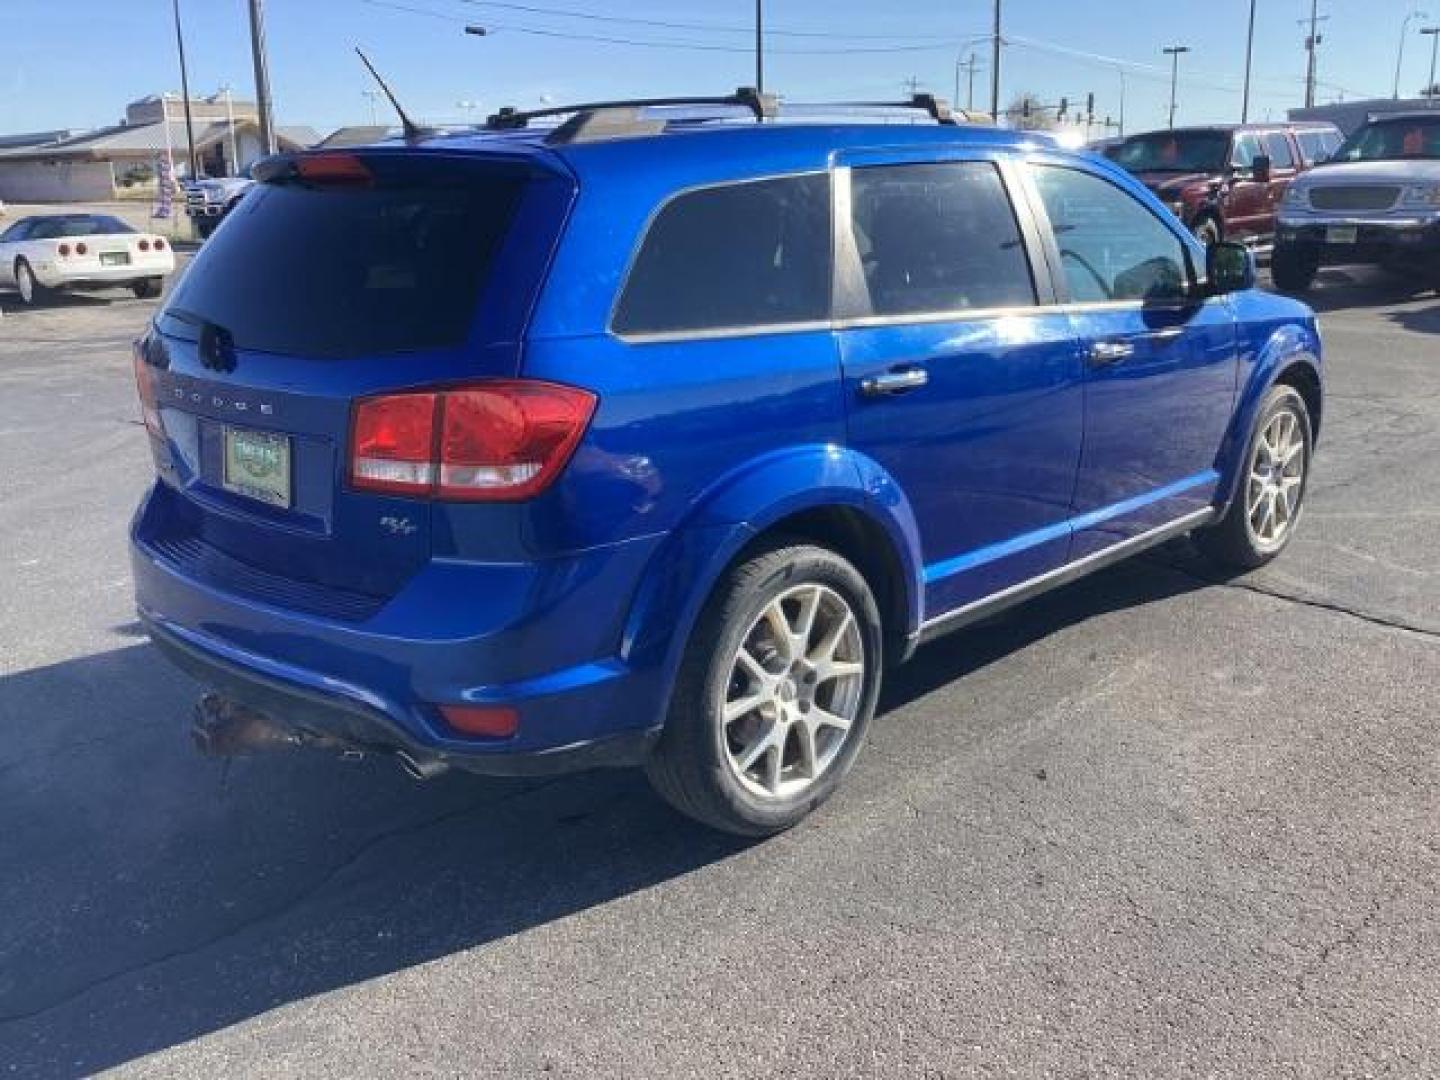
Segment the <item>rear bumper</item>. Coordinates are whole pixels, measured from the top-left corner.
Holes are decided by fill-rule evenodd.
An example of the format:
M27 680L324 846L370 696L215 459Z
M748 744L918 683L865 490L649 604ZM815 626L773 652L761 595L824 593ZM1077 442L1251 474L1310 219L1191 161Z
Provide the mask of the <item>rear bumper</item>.
M45 287L55 289L78 289L115 287L155 277L165 277L174 271L173 259L166 261L136 261L120 266L97 266L75 269L59 267L53 264L42 264L34 268L37 281Z
M664 717L664 681L659 670L636 668L619 654L623 623L637 572L651 550L643 540L582 554L550 564L481 565L439 561L430 563L374 615L352 622L280 606L274 596L246 595L177 563L151 542L149 518L158 498L153 491L136 516L130 543L138 613L163 652L199 679L284 725L378 749L401 749L472 771L501 775L533 774L638 762ZM439 704L510 706L520 715L519 731L507 740L463 736L444 724Z

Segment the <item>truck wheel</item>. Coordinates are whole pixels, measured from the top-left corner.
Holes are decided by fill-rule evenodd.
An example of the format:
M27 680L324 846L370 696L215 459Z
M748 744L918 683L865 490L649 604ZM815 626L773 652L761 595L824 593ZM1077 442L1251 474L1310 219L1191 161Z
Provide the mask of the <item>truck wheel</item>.
M1228 568L1252 569L1271 561L1289 544L1302 513L1313 449L1311 418L1302 395L1291 386L1282 384L1272 387L1262 403L1248 444L1239 486L1225 517L1212 527L1197 531L1194 537L1197 546L1214 561Z
M51 290L40 284L27 261L23 258L17 258L14 269L14 275L21 302L28 306L37 306L48 301L51 295Z
M130 288L137 299L151 299L159 296L163 288L163 279L159 277L149 277L133 283Z
M1208 248L1223 240L1223 230L1221 224L1214 216L1207 214L1198 219L1191 228L1195 237Z
M1310 288L1319 269L1319 253L1312 245L1276 243L1271 258L1271 277L1276 287L1284 292L1303 293Z
M679 811L717 829L746 836L770 835L795 825L836 789L855 761L875 707L881 679L882 645L880 616L868 583L851 564L832 551L801 543L785 543L760 553L731 570L710 597L687 647L662 735L645 768L655 790Z
M205 217L198 217L192 219L194 230L198 239L203 241L208 239L213 233L218 223L219 218Z

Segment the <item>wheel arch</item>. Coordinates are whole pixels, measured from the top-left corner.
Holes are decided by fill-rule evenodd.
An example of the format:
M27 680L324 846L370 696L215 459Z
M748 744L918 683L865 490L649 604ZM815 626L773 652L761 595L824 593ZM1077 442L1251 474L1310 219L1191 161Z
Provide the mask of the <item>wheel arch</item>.
M874 462L844 448L831 445L797 448L772 455L734 471L711 488L656 550L636 590L626 623L620 654L634 670L651 672L659 681L657 701L668 701L675 675L699 616L723 576L735 565L778 537L790 537L832 549L854 564L870 586L881 610L887 661L903 659L911 652L921 618L923 588L918 534L913 512L893 481Z
M1241 389L1232 420L1219 456L1221 480L1218 489L1222 496L1218 501L1222 512L1228 508L1237 491L1252 430L1264 398L1274 386L1283 384L1295 388L1305 401L1311 417L1312 441L1318 438L1323 409L1323 384L1319 340L1313 329L1297 324L1287 324L1274 331L1257 353L1248 378Z

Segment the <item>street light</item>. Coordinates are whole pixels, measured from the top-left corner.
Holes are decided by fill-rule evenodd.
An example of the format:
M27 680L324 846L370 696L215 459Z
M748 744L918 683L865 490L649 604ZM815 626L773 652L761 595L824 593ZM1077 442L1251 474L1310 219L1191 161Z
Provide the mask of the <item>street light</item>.
M1173 130L1176 110L1176 95L1178 76L1178 61L1181 54L1191 51L1190 47L1184 45L1166 46L1161 51L1172 58L1172 77L1171 81L1168 126Z
M1392 100L1398 100L1403 62L1404 50L1411 22L1417 19L1429 18L1428 13L1418 10L1412 10L1403 20L1397 52L1397 57L1392 96Z
M1436 89L1437 51L1440 51L1440 26L1426 27L1419 32L1423 35L1432 37L1432 53L1429 78L1425 90L1427 102L1433 101Z

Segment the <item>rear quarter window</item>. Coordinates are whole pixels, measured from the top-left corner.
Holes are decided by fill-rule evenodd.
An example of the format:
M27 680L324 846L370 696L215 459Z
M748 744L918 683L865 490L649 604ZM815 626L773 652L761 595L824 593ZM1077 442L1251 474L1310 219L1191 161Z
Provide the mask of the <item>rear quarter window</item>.
M642 239L612 318L612 330L621 335L668 334L773 327L829 319L831 267L830 185L827 172L705 187L676 195L658 211Z
M257 184L207 243L175 291L165 311L181 321L212 323L227 332L237 348L314 357L340 358L401 353L458 346L466 340L496 252L514 214L525 180L514 171L421 163L378 175L372 184L313 185L292 180Z

